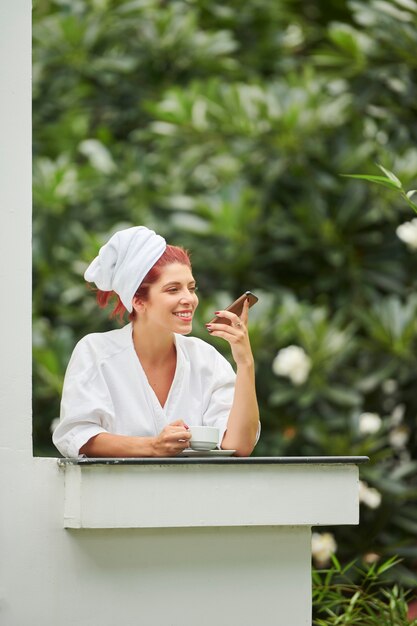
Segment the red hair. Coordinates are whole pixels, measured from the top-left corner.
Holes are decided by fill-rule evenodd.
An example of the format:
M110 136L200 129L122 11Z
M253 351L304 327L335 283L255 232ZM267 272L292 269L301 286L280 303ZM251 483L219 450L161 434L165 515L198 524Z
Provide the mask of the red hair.
M149 287L158 280L165 266L175 263L179 263L187 266L191 268L191 263L189 253L184 248L175 246L167 245L166 249L162 255L149 271L134 294L133 299L139 298L146 301L149 293ZM96 297L98 304L101 308L105 308L112 299L116 301L113 309L110 315L110 318L118 317L121 322L122 322L127 311L120 298L114 291L104 291L97 289L96 293ZM134 309L129 315L129 320L134 320L136 316Z

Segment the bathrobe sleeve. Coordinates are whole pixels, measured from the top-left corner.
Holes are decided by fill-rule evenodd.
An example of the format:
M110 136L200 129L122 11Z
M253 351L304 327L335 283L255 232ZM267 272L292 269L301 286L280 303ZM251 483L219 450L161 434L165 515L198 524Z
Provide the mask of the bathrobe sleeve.
M114 409L107 385L99 365L95 360L95 356L87 341L81 340L74 350L66 372L61 403L61 419L53 434L53 442L64 457L77 457L80 449L88 440L99 433L111 431L111 424L114 420Z

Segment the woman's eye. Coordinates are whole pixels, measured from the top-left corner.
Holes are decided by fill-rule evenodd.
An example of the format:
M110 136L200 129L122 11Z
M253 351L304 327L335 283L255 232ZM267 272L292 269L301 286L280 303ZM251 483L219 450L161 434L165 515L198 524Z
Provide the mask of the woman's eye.
M167 288L167 293L174 294L179 292L180 290L180 289L176 287L172 287L168 289ZM195 286L196 287L188 287L188 291L192 293L193 293L199 289Z

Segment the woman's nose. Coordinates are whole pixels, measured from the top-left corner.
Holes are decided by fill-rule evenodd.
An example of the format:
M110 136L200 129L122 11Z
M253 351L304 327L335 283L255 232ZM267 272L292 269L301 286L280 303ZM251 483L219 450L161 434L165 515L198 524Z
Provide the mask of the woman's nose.
M188 302L192 302L193 299L195 294L187 289L183 291L181 295L181 301Z

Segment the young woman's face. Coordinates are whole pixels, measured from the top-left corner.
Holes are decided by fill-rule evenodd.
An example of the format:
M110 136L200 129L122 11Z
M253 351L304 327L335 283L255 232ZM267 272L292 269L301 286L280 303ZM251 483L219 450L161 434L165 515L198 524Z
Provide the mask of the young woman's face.
M192 321L194 312L198 304L198 298L196 294L196 284L190 268L180 263L173 263L164 268L158 280L150 286L148 298L142 305L144 314L148 321L158 325L170 331L180 334L189 334L192 329Z

